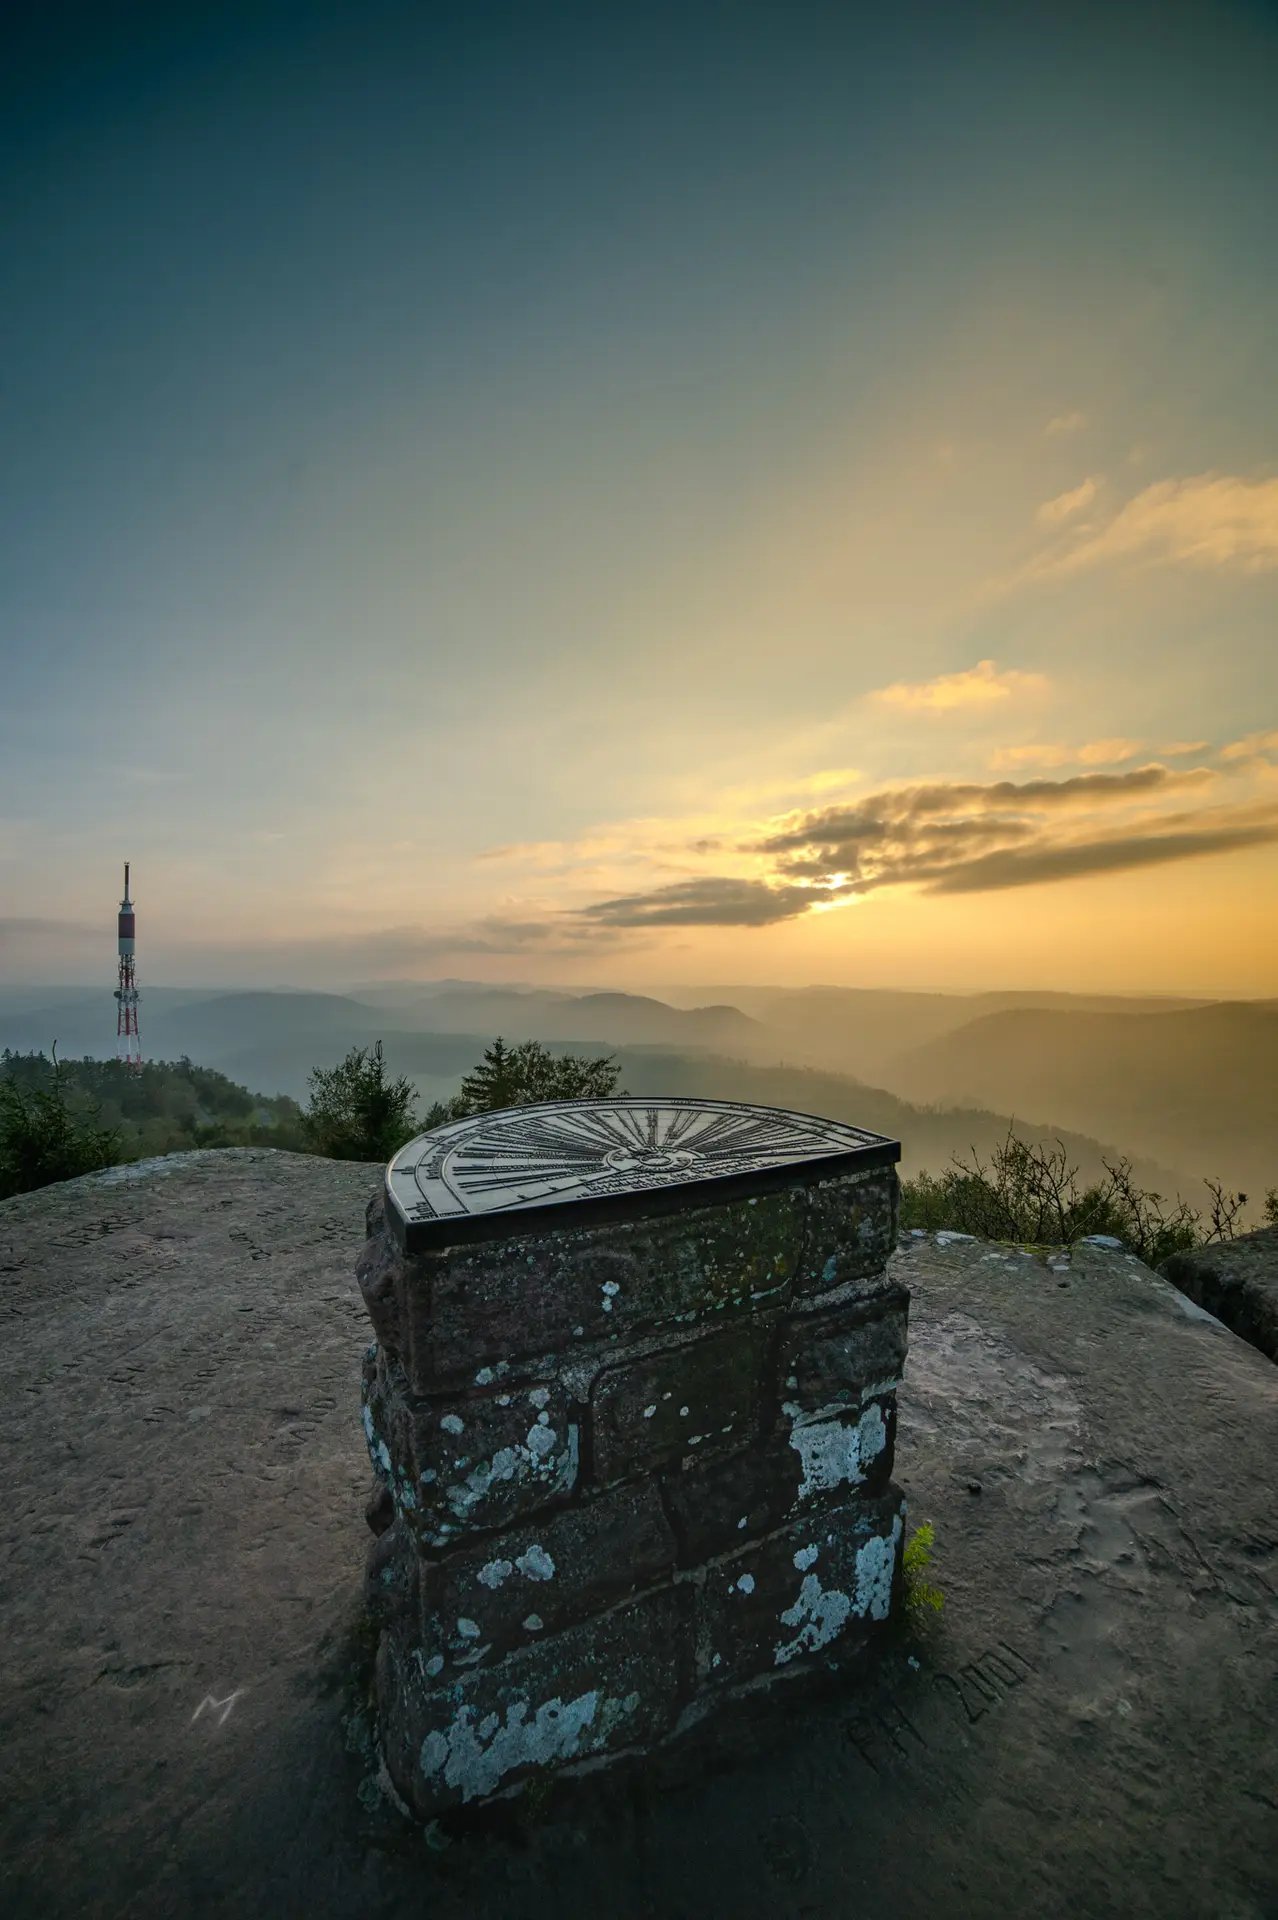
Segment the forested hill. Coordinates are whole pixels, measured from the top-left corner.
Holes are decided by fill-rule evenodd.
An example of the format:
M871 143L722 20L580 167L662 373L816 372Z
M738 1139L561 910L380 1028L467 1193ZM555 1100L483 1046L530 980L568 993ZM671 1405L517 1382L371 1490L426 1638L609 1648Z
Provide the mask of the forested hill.
M219 1072L184 1059L174 1062L147 1062L138 1070L119 1061L84 1058L60 1063L69 1106L81 1116L97 1111L94 1124L117 1135L115 1158L122 1161L198 1147L267 1145L302 1151L299 1105L289 1097L255 1094ZM52 1061L43 1053L16 1053L6 1049L0 1057L0 1074L24 1090L50 1090L54 1077Z

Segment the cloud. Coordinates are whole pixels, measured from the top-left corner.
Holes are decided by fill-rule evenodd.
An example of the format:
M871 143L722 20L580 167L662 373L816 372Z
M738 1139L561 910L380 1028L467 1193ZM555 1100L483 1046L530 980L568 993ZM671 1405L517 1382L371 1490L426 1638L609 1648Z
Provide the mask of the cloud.
M1211 474L1157 482L1130 499L1110 522L1100 530L1080 529L1076 544L1054 550L1027 568L1028 577L1057 577L1109 562L1141 559L1206 567L1234 566L1246 572L1257 572L1278 566L1278 479L1252 482L1234 476Z
M1077 487L1041 504L1036 513L1036 519L1042 525L1057 525L1089 505L1096 496L1098 482L1089 475Z
M682 926L769 926L852 901L880 889L910 885L938 895L999 890L1126 870L1278 842L1278 804L1183 808L1183 798L1205 792L1220 776L1205 767L1174 771L1152 764L1120 773L1083 772L1063 779L925 784L873 793L852 804L787 816L762 838L738 844L737 853L757 864L753 875L710 874L600 900L574 916L596 927L624 929Z
M1237 761L1257 758L1272 752L1278 752L1278 729L1254 733L1227 745L1221 751L1221 758L1226 761Z
M1075 410L1050 418L1044 430L1047 436L1056 437L1072 435L1086 426L1086 417L1082 412Z
M676 883L651 890L595 903L583 910L583 916L597 924L621 928L680 925L765 926L796 917L817 904L817 891L809 886L771 885L761 880L710 877Z
M1209 742L1201 740L1195 741L1179 741L1163 745L1158 750L1162 756L1170 758L1199 754L1207 750Z
M1044 831L1040 816L1130 803L1201 785L1213 778L1205 769L1176 774L1157 764L1120 774L1090 773L1059 780L1004 781L983 785L972 783L934 783L880 793L849 808L833 808L801 817L760 843L757 850L774 856L780 876L836 881L862 891L911 879L936 880L956 866L986 855L995 845L1019 842Z
M929 890L936 893L989 891L1143 867L1278 842L1278 813L1271 821L1257 825L1121 836L1064 846L1010 849L988 855L940 877Z
M169 964L189 965L190 955L197 953L201 974L222 977L251 976L270 980L373 979L384 977L421 977L451 963L533 957L562 961L594 954L617 943L612 931L547 910L535 915L490 915L464 925L440 928L413 924L373 928L357 935L323 935L274 941L172 946L164 951Z
M1114 764L1131 758L1141 750L1142 741L1121 737L1090 741L1073 747L1055 743L1042 743L997 749L989 763L994 770L1012 770L1025 766L1059 767L1069 765L1101 765ZM1195 750L1185 746L1184 751Z
M1042 692L1048 684L1044 675L1011 669L1000 672L993 660L980 660L975 667L918 683L896 683L877 691L872 697L886 704L909 710L946 711L983 707L999 703L1014 696Z

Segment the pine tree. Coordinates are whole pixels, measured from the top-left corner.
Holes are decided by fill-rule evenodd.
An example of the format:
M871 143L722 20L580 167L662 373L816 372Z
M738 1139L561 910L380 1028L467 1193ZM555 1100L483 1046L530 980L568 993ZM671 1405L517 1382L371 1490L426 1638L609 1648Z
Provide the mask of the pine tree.
M363 1161L388 1160L419 1128L414 1113L416 1090L406 1077L388 1080L380 1039L371 1049L352 1048L334 1069L315 1069L309 1077L310 1103L301 1120L311 1150L331 1158Z
M593 1059L575 1054L555 1055L537 1041L528 1041L509 1047L500 1036L486 1049L482 1062L463 1079L460 1096L468 1112L475 1113L551 1100L604 1099L615 1094L620 1071L612 1056Z

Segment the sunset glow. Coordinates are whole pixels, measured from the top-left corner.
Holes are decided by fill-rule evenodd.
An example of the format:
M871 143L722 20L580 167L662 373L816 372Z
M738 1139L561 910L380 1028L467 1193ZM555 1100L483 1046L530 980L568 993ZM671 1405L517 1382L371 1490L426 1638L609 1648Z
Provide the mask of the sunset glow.
M592 18L536 36L520 14L437 31L423 10L389 8L379 35L357 37L350 11L322 5L284 26L271 7L175 19L130 50L92 41L73 68L35 26L17 50L3 137L6 301L0 976L77 982L102 973L120 860L131 857L153 980L322 983L437 976L596 983L762 981L1278 994L1278 254L1278 26L1241 4L1152 12L988 16L779 9L696 29L670 16Z

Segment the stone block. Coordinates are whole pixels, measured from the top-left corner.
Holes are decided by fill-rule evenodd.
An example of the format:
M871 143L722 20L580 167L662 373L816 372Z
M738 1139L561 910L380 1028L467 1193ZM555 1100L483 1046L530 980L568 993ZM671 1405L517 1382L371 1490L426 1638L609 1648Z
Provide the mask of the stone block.
M707 1566L697 1590L697 1675L699 1684L715 1689L777 1675L797 1662L817 1659L833 1664L856 1648L874 1625L887 1621L893 1598L904 1519L904 1502L897 1488L890 1488L875 1499L860 1499L808 1516Z
M533 1774L543 1776L586 1761L655 1745L669 1732L690 1685L691 1591L666 1587L655 1591L443 1685L430 1682L423 1653L394 1630L382 1632L377 1676L384 1755L393 1783L405 1801L424 1818L510 1790Z
M439 1560L423 1560L421 1573L423 1639L429 1678L490 1662L514 1648L530 1646L648 1586L674 1568L676 1544L655 1481L647 1480L613 1489L470 1546L458 1546Z
M816 1179L806 1190L806 1233L802 1256L796 1270L794 1292L798 1296L827 1291L851 1281L886 1284L886 1264L896 1245L899 1216L899 1182L893 1167L877 1167L827 1180Z
M421 1564L415 1539L403 1518L395 1517L377 1536L367 1556L364 1579L364 1598L366 1610L377 1621L415 1618L420 1608Z
M402 1279L402 1256L385 1223L384 1205L379 1199L371 1203L367 1211L368 1236L356 1263L356 1276L379 1348L399 1361L405 1359L406 1341L401 1312L404 1298Z
M410 1394L399 1366L380 1352L365 1367L364 1428L373 1464L390 1483L396 1506L423 1545L440 1547L467 1530L503 1527L565 1499L577 1484L581 1412L558 1379L530 1387L494 1387L449 1401L423 1401Z
M842 1421L813 1422L810 1427L783 1421L779 1428L727 1458L669 1470L663 1477L664 1498L678 1541L680 1567L692 1567L803 1515L846 1500L854 1493L875 1494L887 1484L892 1470L896 1413L894 1398L887 1398Z
M814 1505L824 1497L859 1488L877 1492L890 1478L894 1455L896 1393L906 1353L908 1297L898 1286L887 1289L867 1301L845 1287L839 1305L818 1310L801 1310L786 1318L778 1343L779 1425L801 1466L794 1510Z
M663 1477L664 1500L675 1531L680 1568L690 1568L777 1528L794 1515L803 1474L800 1453L790 1445L789 1434L777 1431L725 1458L674 1465Z
M867 1301L856 1296L830 1308L796 1312L785 1320L779 1345L778 1370L782 1400L789 1404L791 1418L810 1418L825 1412L857 1410L865 1399L893 1394L900 1382L907 1348L908 1293L895 1284Z
M667 1215L551 1233L514 1233L510 1238L407 1257L383 1227L379 1243L367 1246L360 1265L361 1283L374 1325L384 1330L388 1349L403 1356L414 1392L425 1396L471 1383L478 1370L504 1363L515 1373L586 1343L619 1342L640 1331L671 1323L691 1324L712 1314L749 1312L786 1301L803 1250L807 1205L802 1188Z
M818 1505L824 1496L859 1490L873 1491L887 1482L893 1464L896 1416L894 1395L868 1400L858 1411L792 1419L787 1432L788 1445L799 1457L800 1477L795 1503L795 1511Z
M591 1390L591 1476L599 1484L652 1470L675 1459L708 1457L736 1449L757 1432L759 1409L768 1405L775 1316L754 1316L745 1322L719 1326L699 1338L601 1371Z

